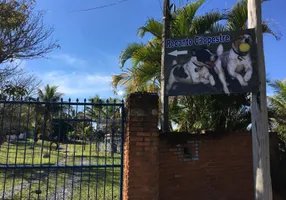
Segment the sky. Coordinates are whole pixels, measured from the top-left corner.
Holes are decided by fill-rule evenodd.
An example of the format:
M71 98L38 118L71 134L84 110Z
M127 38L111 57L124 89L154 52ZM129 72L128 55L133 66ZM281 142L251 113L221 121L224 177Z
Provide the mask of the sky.
M111 75L120 73L118 59L121 52L129 43L136 42L143 42L149 40L150 35L143 39L139 38L136 34L137 29L144 24L148 18L162 19L162 0L126 0L122 1L118 0L37 0L36 10L46 10L44 21L47 25L55 28L52 37L62 47L50 53L47 58L23 61L22 65L41 79L43 85L47 84L59 86L59 91L64 93L64 99L70 98L74 100L78 97L81 102L84 98L89 98L98 94L103 98L114 97L111 86ZM274 37L266 35L264 38L264 47L267 75L272 79L284 79L286 75L286 66L285 62L286 54L285 48L286 44L286 39L283 35L280 41L276 41ZM286 36L286 17L285 12L286 0L272 0L263 4L263 19L272 21L275 26L273 28ZM207 0L199 11L199 14L218 8L220 9L231 8L237 0ZM77 12L77 10L94 8L99 6L101 8L83 12ZM267 90L268 94L272 94L273 92L268 86ZM119 99L124 91L119 91Z

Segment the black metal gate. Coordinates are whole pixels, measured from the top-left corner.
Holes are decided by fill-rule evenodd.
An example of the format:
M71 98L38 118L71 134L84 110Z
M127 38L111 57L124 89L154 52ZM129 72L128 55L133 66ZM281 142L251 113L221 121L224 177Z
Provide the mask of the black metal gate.
M77 101L43 102L36 100L21 100L6 101L0 100L0 199L4 200L13 199L13 200L20 199L97 199L122 199L123 150L124 134L124 102L96 101L92 100L81 102Z

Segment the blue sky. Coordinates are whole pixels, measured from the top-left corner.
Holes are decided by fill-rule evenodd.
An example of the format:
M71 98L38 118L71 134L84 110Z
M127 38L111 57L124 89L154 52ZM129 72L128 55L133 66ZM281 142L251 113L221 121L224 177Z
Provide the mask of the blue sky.
M113 96L110 83L112 74L120 73L118 59L121 51L126 47L128 43L139 41L147 41L148 37L143 40L136 36L137 28L143 25L149 17L153 17L161 21L162 15L161 8L162 0L129 0L112 6L85 12L71 12L75 10L91 8L119 2L119 0L37 0L36 10L46 10L45 19L45 23L56 28L52 37L60 43L61 48L49 54L49 59L44 59L30 60L23 63L26 68L34 73L41 79L44 84L58 85L60 91L65 94L64 98L78 98L82 100L98 94L103 98ZM271 79L284 79L286 74L286 67L285 63L286 53L285 49L286 43L285 35L279 42L270 36L265 36L264 42L267 72ZM263 4L263 19L275 21L275 29L279 30L282 34L286 34L286 16L285 14L286 0L273 0ZM218 8L224 9L232 7L237 0L208 0L199 12L202 13ZM273 92L268 88L268 94Z

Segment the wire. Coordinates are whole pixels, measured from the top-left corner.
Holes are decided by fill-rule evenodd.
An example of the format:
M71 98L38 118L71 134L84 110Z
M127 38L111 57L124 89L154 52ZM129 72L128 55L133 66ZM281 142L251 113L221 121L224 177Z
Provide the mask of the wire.
M71 12L83 12L95 10L105 8L112 6L114 6L118 4L123 3L129 0L123 0L113 3L104 5L91 8L83 9L68 11Z

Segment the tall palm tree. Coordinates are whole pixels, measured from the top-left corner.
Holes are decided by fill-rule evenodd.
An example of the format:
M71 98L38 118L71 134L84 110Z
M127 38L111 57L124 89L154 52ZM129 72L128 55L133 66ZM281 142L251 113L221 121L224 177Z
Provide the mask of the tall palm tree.
M40 131L42 134L42 139L46 138L52 131L51 123L52 123L53 116L57 116L61 110L62 109L63 109L61 105L54 103L60 101L63 95L64 94L57 91L58 87L59 86L51 86L48 84L42 89L38 89L37 94L38 92L38 100L44 104L37 104L35 107L35 112L38 113L38 118L39 120L35 122L35 128L34 145L37 141L37 136Z
M37 109L43 114L44 118L44 123L45 125L48 120L52 119L52 115L57 115L61 108L60 105L54 103L60 101L63 95L64 94L57 91L58 87L59 86L51 86L48 84L43 88L45 89L38 89L38 96L40 101L45 103L43 104L45 105L38 106Z

